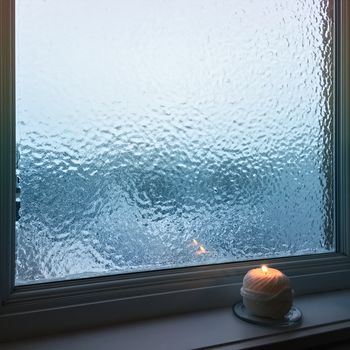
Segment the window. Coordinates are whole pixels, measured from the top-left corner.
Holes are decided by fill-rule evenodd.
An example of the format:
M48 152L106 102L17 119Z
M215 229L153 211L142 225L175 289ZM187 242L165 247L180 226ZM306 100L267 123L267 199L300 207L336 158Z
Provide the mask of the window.
M93 2L64 0L47 2L18 0L16 21L16 116L18 172L21 205L17 227L17 284L111 273L120 273L265 258L334 252L333 217L333 21L333 3L302 0L287 3L281 0L244 2L231 0L211 1L113 1Z
M248 267L270 259L290 275L298 293L345 287L347 282L340 278L340 271L348 271L348 187L347 138L346 63L348 59L346 8L345 1L295 1L288 3L276 1L231 2L156 2L153 9L144 1L95 3L87 1L83 12L81 2L4 0L1 4L1 240L1 321L11 334L29 319L30 327L24 332L39 331L40 314L47 312L67 322L59 327L74 327L74 320L90 310L94 317L83 320L85 324L148 317L155 314L228 304L237 298L242 274ZM107 311L117 307L118 315ZM152 309L146 299L159 307Z

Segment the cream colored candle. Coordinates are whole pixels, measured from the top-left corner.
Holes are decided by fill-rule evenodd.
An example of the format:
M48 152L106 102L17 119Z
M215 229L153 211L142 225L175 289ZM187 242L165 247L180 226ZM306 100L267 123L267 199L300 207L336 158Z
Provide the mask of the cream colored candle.
M267 317L275 319L281 319L291 308L293 300L293 292L291 288L290 281L287 276L280 271L263 265L262 267L250 270L245 276L243 280L243 286L241 289L241 294L243 298L243 302L245 306L252 314L263 317Z

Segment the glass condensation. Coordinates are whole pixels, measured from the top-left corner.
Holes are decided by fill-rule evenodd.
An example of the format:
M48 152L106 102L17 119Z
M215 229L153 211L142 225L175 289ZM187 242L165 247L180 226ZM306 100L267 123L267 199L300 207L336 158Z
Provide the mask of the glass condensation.
M333 6L331 1L321 0L216 0L100 0L17 0L17 142L18 212L16 225L17 255L16 284L23 284L41 281L237 261L251 259L320 253L334 251L333 218Z

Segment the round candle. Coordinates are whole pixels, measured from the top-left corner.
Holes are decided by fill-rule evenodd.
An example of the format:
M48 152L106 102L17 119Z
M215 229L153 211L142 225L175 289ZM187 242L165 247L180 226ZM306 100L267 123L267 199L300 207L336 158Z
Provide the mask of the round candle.
M291 309L293 298L293 292L291 288L290 281L287 276L280 271L263 265L262 267L250 270L245 276L243 280L243 286L241 289L241 293L245 307L252 313L258 316L277 319L282 318Z

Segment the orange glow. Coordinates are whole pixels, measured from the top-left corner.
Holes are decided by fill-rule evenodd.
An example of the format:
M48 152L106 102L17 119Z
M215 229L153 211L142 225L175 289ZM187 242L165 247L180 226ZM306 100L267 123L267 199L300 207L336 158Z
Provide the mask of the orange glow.
M261 268L262 272L265 274L267 274L268 270L268 267L266 265L262 265Z
M197 240L195 239L193 239L192 242L192 246L197 246L199 244Z
M203 245L201 245L196 252L196 254L197 256L208 253L208 252Z

